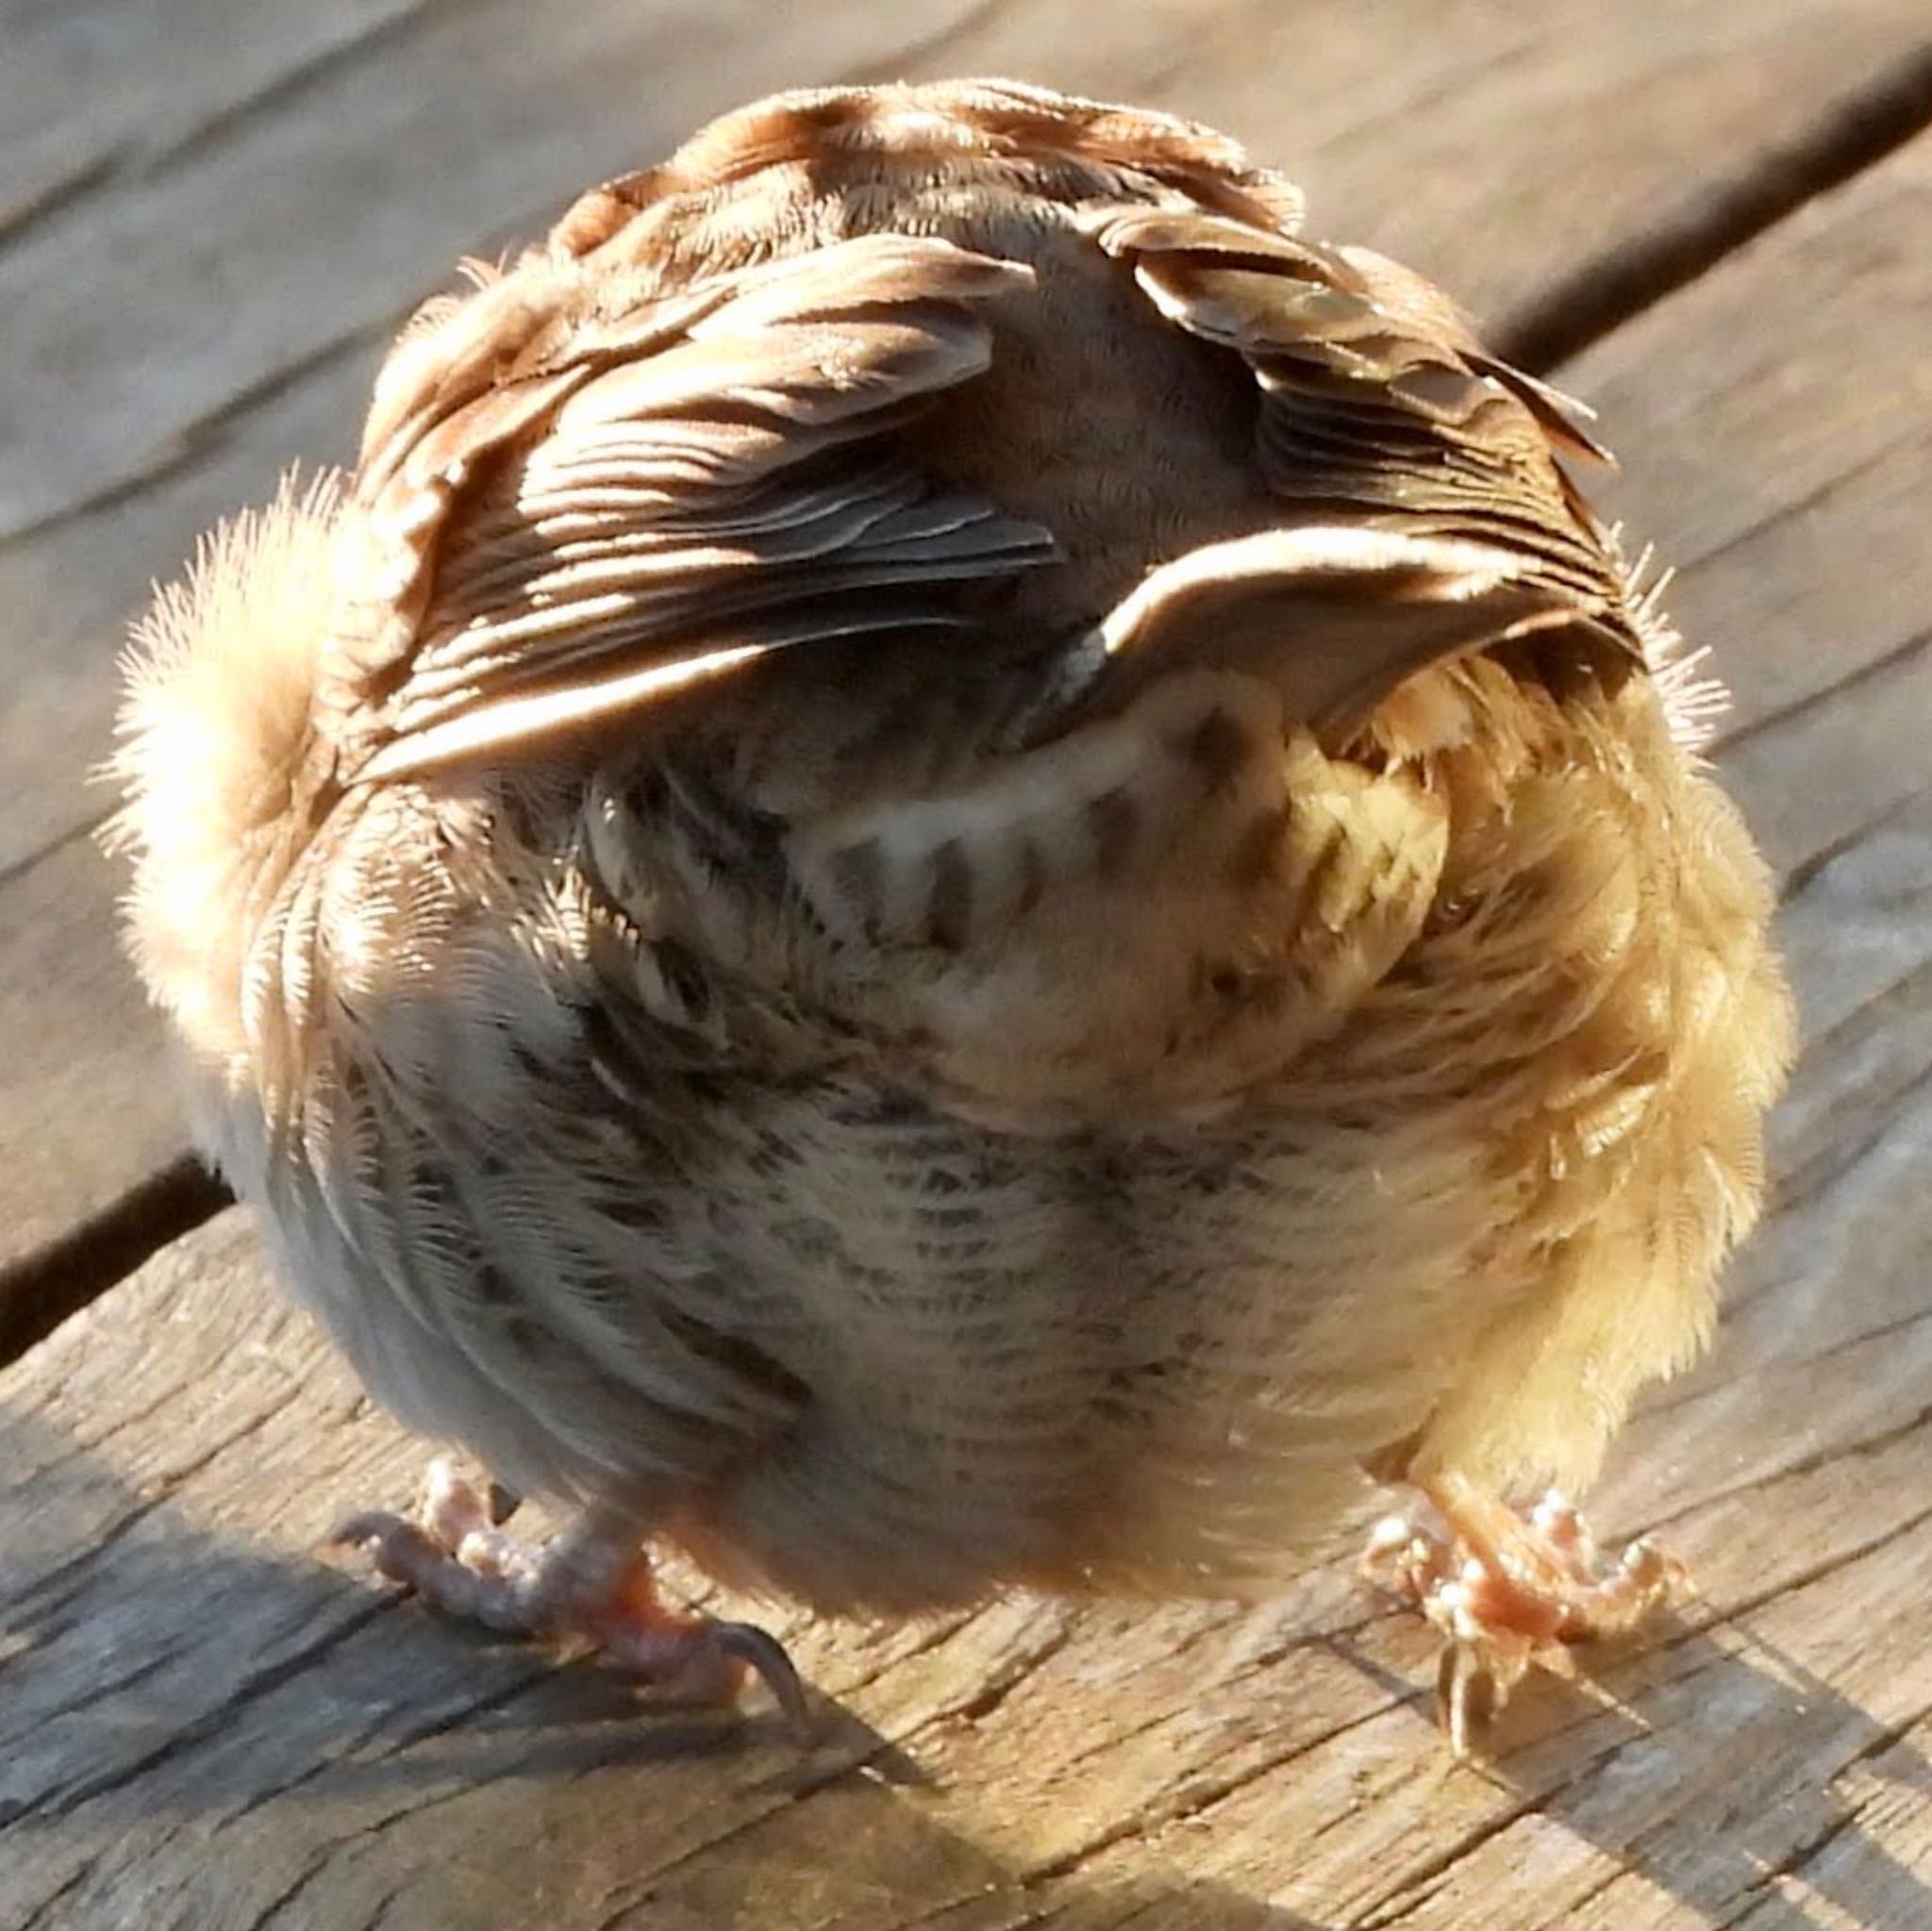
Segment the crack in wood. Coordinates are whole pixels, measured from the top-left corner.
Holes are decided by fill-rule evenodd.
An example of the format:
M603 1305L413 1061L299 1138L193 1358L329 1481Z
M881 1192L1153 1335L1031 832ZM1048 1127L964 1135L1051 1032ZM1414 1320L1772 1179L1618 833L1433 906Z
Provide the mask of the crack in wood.
M1670 560L1673 575L1681 578L1691 571L1704 569L1829 505L1843 490L1856 485L1903 455L1915 452L1924 440L1924 424L1914 420L1908 427L1838 469L1812 487L1746 521L1706 546L1674 553ZM1726 740L1720 730L1706 748L1713 754Z
M391 1762L417 1744L436 1737L453 1734L476 1717L508 1706L555 1679L556 1666L548 1657L533 1663L522 1678L457 1702L433 1720L407 1726L369 1754L374 1762ZM211 1838L232 1830L251 1816L336 1771L381 1737L391 1712L381 1708L359 1729L332 1740L330 1749L283 1783L265 1785L207 1827ZM325 1864L334 1855L359 1842L370 1841L391 1826L461 1793L447 1790L397 1808L326 1841L317 1852L319 1863ZM391 1591L374 1598L381 1611L398 1610L409 1601L406 1594Z
M127 152L125 145L117 143L60 175L41 184L0 213L0 250L16 243L37 225L87 198L123 165Z
M1834 839L1790 868L1780 882L1780 907L1790 907L1833 864L1887 829L1932 794L1932 778L1886 805L1878 813Z
M1781 1877L1797 1874L1840 1838L1863 1823L1872 1806L1872 1800L1847 1806L1827 1827L1796 1842L1784 1856L1765 1865L1746 1881L1738 1895L1739 1909L1708 1919L1713 1927L1735 1923L1750 1913ZM1668 1820L1632 1837L1617 1865L1580 1896L1570 1900L1565 1909L1574 1916L1582 1905L1603 1894L1633 1873L1629 1856L1677 1827L1674 1820ZM1846 1756L1827 1781L1835 1781L1855 1766L1895 1746L1932 1711L1932 1705L1918 1709L1906 1719L1882 1726L1871 1740Z
M849 1700L894 1671L931 1654L970 1624L977 1611L952 1612L934 1621L921 1631L910 1649L885 1657L843 1685L840 1693L842 1699Z
M1445 1887L1457 1868L1524 1818L1540 1812L1544 1803L1578 1779L1573 1778L1537 1796L1507 1806L1454 1839L1406 1880L1402 1891L1352 1922L1358 1931L1384 1931L1411 1918ZM1591 1759L1588 1769L1595 1770L1606 1758Z
M1722 735L1713 747L1718 756L1730 756L1743 745L1803 718L1908 664L1932 643L1932 627L1915 632L1887 651L1853 665L1841 675Z
M0 528L0 550L46 537L65 525L138 497L158 483L195 465L224 430L302 382L351 355L367 351L392 332L392 319L346 328L302 355L263 373L257 380L225 395L220 403L179 424L160 450L134 468L27 521Z
M47 838L36 846L0 868L0 889L4 889L67 848L98 833L113 815L113 807L106 807L85 819L71 824Z
M1807 1211L1824 1195L1880 1149L1932 1085L1932 1065L1928 1065L1882 1099L1875 1124L1852 1142L1833 1145L1801 1165L1780 1181L1771 1219L1780 1219Z
M175 137L142 155L130 141L119 141L39 189L0 216L0 249L16 243L48 221L70 216L124 183L150 184L181 163L299 97L354 71L456 0L417 0L407 11L379 18L338 42L318 48L264 79L256 89L228 101Z
M61 1792L27 1806L22 1815L40 1821L62 1821L88 1804L135 1784L154 1770L183 1756L223 1729L239 1712L287 1684L322 1656L345 1642L384 1610L385 1601L379 1599L352 1607L341 1622L284 1656L247 1673L232 1692L146 1751L111 1769L81 1778Z
M54 1923L51 1913L92 1875L100 1861L101 1853L85 1858L75 1870L53 1891L47 1894L20 1924L19 1931L41 1931L41 1927Z
M56 1239L0 1270L0 1364L13 1360L158 1252L234 1202L231 1191L192 1155L184 1154L129 1190L104 1209L81 1221Z
M1547 373L1707 273L1717 264L1807 205L1885 158L1932 124L1932 42L1914 55L1837 99L1810 125L1689 215L1614 245L1506 318L1492 333L1497 353L1533 373Z
M1747 1884L1743 1895L1748 1910L1757 1900L1770 1893L1781 1878L1801 1875L1807 1866L1813 1865L1840 1838L1863 1825L1876 1802L1875 1794L1849 1806L1824 1829L1792 1846L1786 1856L1766 1866L1760 1874ZM1833 1782L1857 1765L1866 1762L1901 1743L1932 1711L1932 1704L1916 1709L1909 1717L1882 1728L1868 1743L1847 1758L1833 1774Z
M1799 1480L1839 1463L1879 1455L1932 1423L1932 1405L1925 1406L1906 1420L1869 1436L1829 1446L1774 1468L1761 1470L1746 1481L1707 1492L1682 1507L1654 1518L1641 1532L1647 1537L1668 1532L1674 1525L1707 1510L1782 1483ZM1874 1547L1932 1517L1931 1509L1893 1530ZM1747 1612L1742 1608L1723 1615Z
M1910 1312L1798 1353L1788 1354L1784 1358L1793 1363L1821 1364L1881 1340L1900 1335L1932 1321L1932 1306ZM1730 1375L1704 1377L1697 1386L1647 1401L1641 1413L1644 1421L1652 1421L1735 1389L1746 1378L1761 1373L1761 1364L1751 1363ZM1687 1505L1687 1512L1697 1505Z
M1348 1735L1421 1701L1426 1692L1419 1690L1407 1695L1392 1695L1284 1749L1269 1755L1233 1773L1216 1778L1202 1773L1191 1782L1176 1783L1163 1791L1163 1799L1124 1816L1086 1841L1012 1875L1016 1884L1027 1890L1065 1881L1111 1850L1174 1825L1201 1818L1261 1780Z
M376 19L341 41L318 49L266 80L254 91L237 97L143 158L140 172L143 180L152 180L221 143L241 134L258 120L349 75L377 58L390 54L397 42L412 37L438 14L463 4L465 0L416 0L404 10Z
M332 1873L343 1855L375 1841L392 1828L462 1799L469 1793L466 1786L430 1791L416 1800L400 1802L396 1807L347 1832L325 1839L312 1851L295 1878L251 1921L257 1928L270 1925L316 1881ZM305 1775L277 1790L261 1793L260 1802L272 1801L308 1781ZM378 1902L378 1916L407 1887L400 1882ZM461 1711L461 1716L473 1715L491 1702L508 1700L500 1696L482 1700Z
M174 1654L165 1650L149 1656L131 1669L117 1674L103 1674L74 1696L35 1711L34 1722L37 1729L83 1713L89 1709L114 1699L156 1676L175 1660ZM0 1826L4 1826L27 1807L0 1799Z
M919 1727L926 1731L949 1721L976 1724L994 1714L1017 1689L1036 1676L1039 1671L1066 1650L1074 1636L1070 1618L1064 1619L1037 1644L1010 1659L1009 1666L977 1685L973 1693L941 1710Z
M1742 1596L1713 1614L1710 1620L1665 1637L1652 1646L1657 1650L1671 1651L1708 1637L1713 1628L1733 1627L1748 1638L1749 1632L1741 1627L1740 1619L1755 1615L1773 1603L1826 1579L1916 1533L1932 1521L1931 1506L1891 1527L1846 1550L1836 1552L1771 1588Z

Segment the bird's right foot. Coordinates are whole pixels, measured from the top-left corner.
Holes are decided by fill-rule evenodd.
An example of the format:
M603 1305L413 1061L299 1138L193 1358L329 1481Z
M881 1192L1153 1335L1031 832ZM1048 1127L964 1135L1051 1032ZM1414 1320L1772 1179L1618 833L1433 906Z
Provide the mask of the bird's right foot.
M590 1517L544 1544L529 1546L498 1527L486 1495L440 1460L430 1465L424 1499L413 1516L369 1510L338 1524L328 1541L368 1549L377 1571L445 1613L502 1632L594 1651L612 1666L650 1686L663 1701L678 1705L735 1703L750 1675L761 1676L795 1730L808 1740L815 1726L803 1683L781 1644L760 1628L672 1609L662 1603L634 1530Z

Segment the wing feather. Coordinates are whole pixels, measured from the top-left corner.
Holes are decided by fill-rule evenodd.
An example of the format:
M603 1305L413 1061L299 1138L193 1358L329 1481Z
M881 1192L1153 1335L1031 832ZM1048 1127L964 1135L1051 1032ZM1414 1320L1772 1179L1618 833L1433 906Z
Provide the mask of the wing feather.
M1463 319L1422 279L1364 250L1337 251L1206 210L1112 206L1086 212L1082 225L1176 328L1241 358L1256 383L1255 462L1285 513L1281 529L1220 548L1241 551L1208 570L1198 555L1158 569L1089 641L1091 683L1070 680L1083 715L1138 688L1158 662L1274 659L1274 676L1294 716L1334 730L1357 725L1382 698L1431 661L1504 643L1531 630L1572 628L1615 677L1644 660L1628 605L1628 574L1612 539L1583 503L1557 458L1604 456L1574 419L1574 404L1485 353Z
M344 581L321 680L346 775L379 780L641 707L774 651L816 639L971 624L973 591L1051 559L1050 534L977 494L936 482L907 459L899 433L940 395L984 372L991 353L984 305L1026 281L1028 270L929 237L862 236L611 315L612 295L569 260L541 256L398 351L379 391L348 527Z

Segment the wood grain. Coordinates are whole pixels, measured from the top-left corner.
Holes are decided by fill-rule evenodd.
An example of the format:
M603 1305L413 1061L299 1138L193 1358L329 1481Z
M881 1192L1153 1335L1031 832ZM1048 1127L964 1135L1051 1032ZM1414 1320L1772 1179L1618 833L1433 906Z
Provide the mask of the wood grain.
M1689 638L1711 647L1735 693L1720 740L1727 770L1767 850L1782 871L1799 869L1898 808L1932 781L1924 720L1932 714L1932 598L1928 598L1924 493L1932 474L1932 365L1922 323L1932 287L1925 238L1932 216L1932 140L1922 136L1850 186L1811 207L1562 371L1562 379L1594 399L1624 470L1604 497L1640 537L1655 533L1680 570L1671 607Z
M341 62L369 54L422 8L425 0L337 0L323 8L305 0L253 0L246 33L234 32L234 10L223 0L64 0L58 6L7 0L0 8L0 38L8 56L0 74L0 239L18 233L127 171L147 170L251 114L268 111Z
M1797 129L1879 87L1930 38L1921 0L1659 0L1615 8L1572 0L1527 10L1440 0L1229 0L1208 14L1178 0L1111 12L1103 30L1063 0L912 0L887 9L843 0L801 10L683 0L564 8L540 30L516 0L271 0L235 32L220 0L98 0L58 8L8 0L0 92L0 308L9 319L0 484L0 661L8 695L0 714L0 983L28 988L0 1013L0 1054L27 1066L0 1116L0 1280L30 1277L50 1232L108 1211L171 1153L155 1027L133 1008L112 940L108 874L73 853L108 801L88 779L108 745L126 615L219 515L268 495L289 462L339 460L350 446L380 341L462 252L491 254L532 231L580 185L660 153L708 112L768 87L840 77L1002 70L1174 107L1224 125L1307 179L1318 227L1404 254L1503 323L1647 235L1699 222L1740 181L1781 164ZM59 994L34 1006L49 946L33 929L36 904L66 892ZM121 1095L129 1130L107 1131L89 1095Z

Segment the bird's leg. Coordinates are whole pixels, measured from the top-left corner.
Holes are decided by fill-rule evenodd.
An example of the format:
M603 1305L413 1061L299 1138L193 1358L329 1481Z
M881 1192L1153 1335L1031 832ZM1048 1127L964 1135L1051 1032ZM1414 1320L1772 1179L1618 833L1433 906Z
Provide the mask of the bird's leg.
M1362 1562L1369 1578L1413 1602L1446 1638L1438 1681L1439 1705L1457 1756L1468 1756L1472 1732L1498 1710L1532 1664L1570 1673L1569 1645L1627 1631L1689 1588L1683 1566L1647 1540L1631 1543L1617 1563L1601 1562L1589 1526L1569 1502L1553 1490L1526 1520L1491 1493L1460 1476L1444 1473L1417 1484L1442 1518L1447 1533L1441 1536L1397 1517L1377 1525Z
M368 1548L378 1573L407 1586L437 1609L502 1632L593 1649L617 1669L641 1678L675 1703L732 1703L753 1672L762 1678L800 1735L809 1735L812 1722L802 1682L780 1643L760 1628L673 1610L661 1603L633 1525L591 1515L541 1546L526 1546L495 1524L502 1517L484 1495L440 1459L430 1465L423 1502L413 1518L382 1510L357 1514L333 1530L331 1543Z

